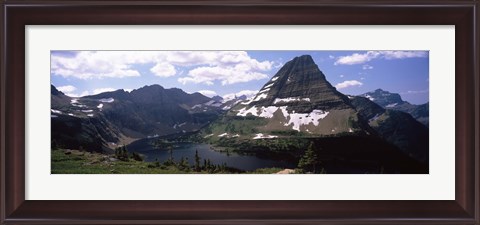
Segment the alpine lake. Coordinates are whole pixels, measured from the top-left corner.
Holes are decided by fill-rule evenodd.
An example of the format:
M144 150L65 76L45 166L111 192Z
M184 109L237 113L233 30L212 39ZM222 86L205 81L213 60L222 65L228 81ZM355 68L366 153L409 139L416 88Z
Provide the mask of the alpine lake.
M296 165L290 162L266 159L253 155L245 155L232 152L221 151L215 150L213 146L205 143L179 142L173 144L171 150L156 148L154 144L155 138L144 138L136 141L127 146L127 149L141 154L146 162L153 162L157 160L160 162L164 162L172 156L174 160L178 162L182 157L187 159L190 165L194 165L196 151L201 159L201 163L208 159L213 164L221 165L225 163L229 167L245 171L253 171L262 168L271 168L275 167L282 168L295 168Z

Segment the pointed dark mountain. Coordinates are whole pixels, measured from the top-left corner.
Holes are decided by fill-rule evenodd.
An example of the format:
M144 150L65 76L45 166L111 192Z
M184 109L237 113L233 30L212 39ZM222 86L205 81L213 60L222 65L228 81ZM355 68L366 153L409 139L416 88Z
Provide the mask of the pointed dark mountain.
M55 108L56 109L64 107L69 105L70 101L70 97L66 96L63 92L59 91L54 85L51 85L51 108Z
M373 131L366 122L361 119L356 111L351 105L348 97L337 91L328 81L309 55L304 55L293 59L285 64L260 90L252 99L242 102L229 110L223 120L213 124L214 130L212 135L234 135L240 138L252 139L270 135L272 137L279 133L286 132L298 132L308 136L329 136L341 134L356 133L367 135Z
M348 98L339 92L326 80L325 76L314 62L311 56L306 55L295 58L288 62L273 76L271 80L264 85L254 99L249 105L261 106L284 105L288 105L291 110L301 113L310 112L315 109L320 110L343 109L351 108L348 102Z
M396 93L392 93L381 89L378 89L372 92L368 92L359 96L365 97L386 109L398 110L404 112L408 113L414 117L415 119L428 127L429 111L429 104L427 103L419 105L415 105L410 103L406 101L403 101L400 95Z

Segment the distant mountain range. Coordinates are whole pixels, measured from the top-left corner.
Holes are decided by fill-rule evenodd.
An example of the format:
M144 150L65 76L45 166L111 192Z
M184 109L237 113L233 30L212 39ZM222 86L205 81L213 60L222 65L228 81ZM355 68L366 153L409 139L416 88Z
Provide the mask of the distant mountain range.
M235 143L243 143L266 139L297 138L322 140L329 145L339 140L365 141L366 146L378 146L382 140L391 144L391 153L400 150L403 154L420 162L428 162L428 104L416 106L402 100L400 95L384 91L380 89L357 96L348 96L339 92L331 85L310 56L304 55L293 59L285 64L260 90L254 97L247 99L245 95L226 100L218 96L210 98L198 93L189 94L177 88L166 89L158 85L147 86L128 92L121 90L77 98L70 98L51 85L51 99L52 143L69 148L83 148L89 150L109 152L116 146L134 139L153 137L172 134L196 132L209 143L218 143L225 140ZM374 154L387 154L379 152L387 146L381 143L382 147Z
M396 93L392 93L385 91L381 89L377 89L376 91L370 92L365 93L359 96L365 97L386 109L396 110L408 113L414 117L417 120L427 126L428 126L429 116L429 103L418 105L413 105L406 101L403 101L400 95Z
M124 143L128 143L133 139L143 138L196 131L212 122L234 103L242 100L239 98L224 102L220 99L214 100L197 93L189 94L177 88L165 89L158 85L147 86L128 92L121 90L77 98L71 98L59 91L52 85L51 90L52 112L52 138L56 143L73 148L101 149L106 150L113 148L117 145Z

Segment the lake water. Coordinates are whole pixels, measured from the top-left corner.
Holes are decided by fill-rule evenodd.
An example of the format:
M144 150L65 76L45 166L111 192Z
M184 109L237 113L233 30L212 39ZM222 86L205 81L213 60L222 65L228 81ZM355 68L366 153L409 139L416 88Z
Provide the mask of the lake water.
M175 161L178 162L183 157L188 157L189 164L194 166L195 151L197 150L201 160L202 165L204 159L210 159L211 163L219 165L225 163L230 167L236 168L241 170L250 171L260 168L278 167L281 168L293 168L296 166L291 163L283 161L278 161L260 158L256 156L246 155L241 155L233 153L228 154L224 152L219 152L211 149L211 146L207 144L191 143L176 143L172 153ZM135 151L145 156L145 161L152 162L157 159L162 162L166 161L170 156L169 150L162 150L156 149L151 145L152 139L141 139L143 140L136 141L126 147L131 151Z

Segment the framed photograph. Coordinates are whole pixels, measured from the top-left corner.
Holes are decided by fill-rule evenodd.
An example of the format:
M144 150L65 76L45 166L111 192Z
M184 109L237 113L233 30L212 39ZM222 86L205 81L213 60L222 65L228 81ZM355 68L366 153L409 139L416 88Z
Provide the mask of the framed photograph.
M363 1L227 1L150 1L144 2L62 1L36 2L12 1L3 3L1 79L1 190L1 221L6 224L277 224L479 224L478 116L479 84L478 1L438 2L422 1L413 3L400 1Z

